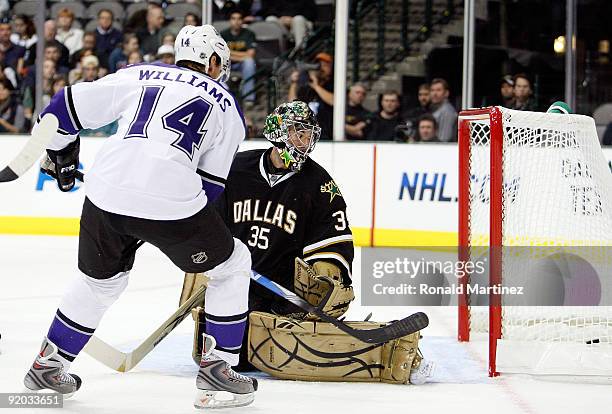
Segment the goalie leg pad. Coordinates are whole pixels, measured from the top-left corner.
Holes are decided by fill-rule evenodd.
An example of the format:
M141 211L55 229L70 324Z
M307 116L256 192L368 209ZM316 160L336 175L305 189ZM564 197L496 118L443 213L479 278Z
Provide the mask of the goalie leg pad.
M299 321L263 312L251 312L249 319L248 359L256 368L273 376L283 379L315 381L381 382L403 384L409 383L410 373L420 362L418 350L419 332L382 344L366 344L344 333L329 323L309 321ZM385 323L369 322L347 322L351 327L362 329L372 329L385 325Z
M206 327L205 312L203 307L198 306L198 307L192 309L191 313L195 323L193 344L192 351L192 357L195 363L199 366L201 360L203 345L203 335L206 331Z
M181 292L179 303L179 307L190 298L193 294L199 290L201 286L207 287L209 278L203 273L185 273L183 285ZM196 305L198 306L203 306L203 302Z

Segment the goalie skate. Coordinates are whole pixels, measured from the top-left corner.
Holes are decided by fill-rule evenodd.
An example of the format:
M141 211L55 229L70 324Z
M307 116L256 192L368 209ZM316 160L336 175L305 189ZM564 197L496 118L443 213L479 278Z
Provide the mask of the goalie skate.
M245 406L253 402L254 398L254 393L257 389L257 380L239 374L233 370L229 364L215 355L214 350L216 344L213 337L203 333L204 339L203 354L200 364L200 368L196 382L197 391L194 406L201 409L208 408L221 408Z

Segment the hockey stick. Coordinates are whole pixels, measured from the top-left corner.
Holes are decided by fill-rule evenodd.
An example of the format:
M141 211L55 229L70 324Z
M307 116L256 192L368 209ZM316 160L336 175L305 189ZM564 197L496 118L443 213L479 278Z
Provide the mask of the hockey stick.
M427 315L422 312L418 312L398 321L393 322L385 326L369 330L356 329L333 317L328 315L319 308L312 305L297 295L277 283L254 271L253 270L251 279L255 281L262 286L308 312L315 314L323 320L332 324L344 332L366 343L382 343L405 336L423 329L427 327L429 323Z
M103 364L114 370L121 372L126 372L130 370L135 366L160 342L177 326L182 322L196 304L203 300L206 289L203 285L182 305L154 332L147 338L136 348L130 352L122 352L93 335L84 349L85 352Z
M39 124L26 144L21 151L5 168L0 171L0 182L9 182L17 179L30 169L39 158L53 138L58 128L58 120L53 114L46 114L39 122Z

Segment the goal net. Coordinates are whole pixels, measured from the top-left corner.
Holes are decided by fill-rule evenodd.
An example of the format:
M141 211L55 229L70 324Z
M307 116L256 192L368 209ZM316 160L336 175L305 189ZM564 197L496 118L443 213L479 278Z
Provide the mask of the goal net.
M519 372L537 375L612 376L612 258L609 252L612 245L612 175L601 150L593 119L585 116L516 111L498 107L464 111L459 115L459 229L460 261L484 259L489 263L486 276L473 274L460 281L465 286L478 284L503 288L484 296L469 294L465 289L459 298L459 340L469 340L471 332L489 332L489 373L493 376L501 372Z

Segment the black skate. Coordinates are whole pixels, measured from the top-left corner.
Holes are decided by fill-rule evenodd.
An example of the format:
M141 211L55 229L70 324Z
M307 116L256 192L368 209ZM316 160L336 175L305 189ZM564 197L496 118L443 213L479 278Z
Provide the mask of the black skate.
M24 384L26 388L32 391L50 390L64 395L64 398L69 398L80 388L82 381L77 375L69 374L64 371L63 364L56 358L58 350L56 345L45 338L42 344L40 352L24 379Z
M203 354L201 359L199 371L196 382L197 392L194 404L195 408L221 408L246 406L254 401L254 393L257 389L257 380L242 375L234 371L229 364L215 355L213 351L216 343L213 337L209 335L203 334L204 338Z

